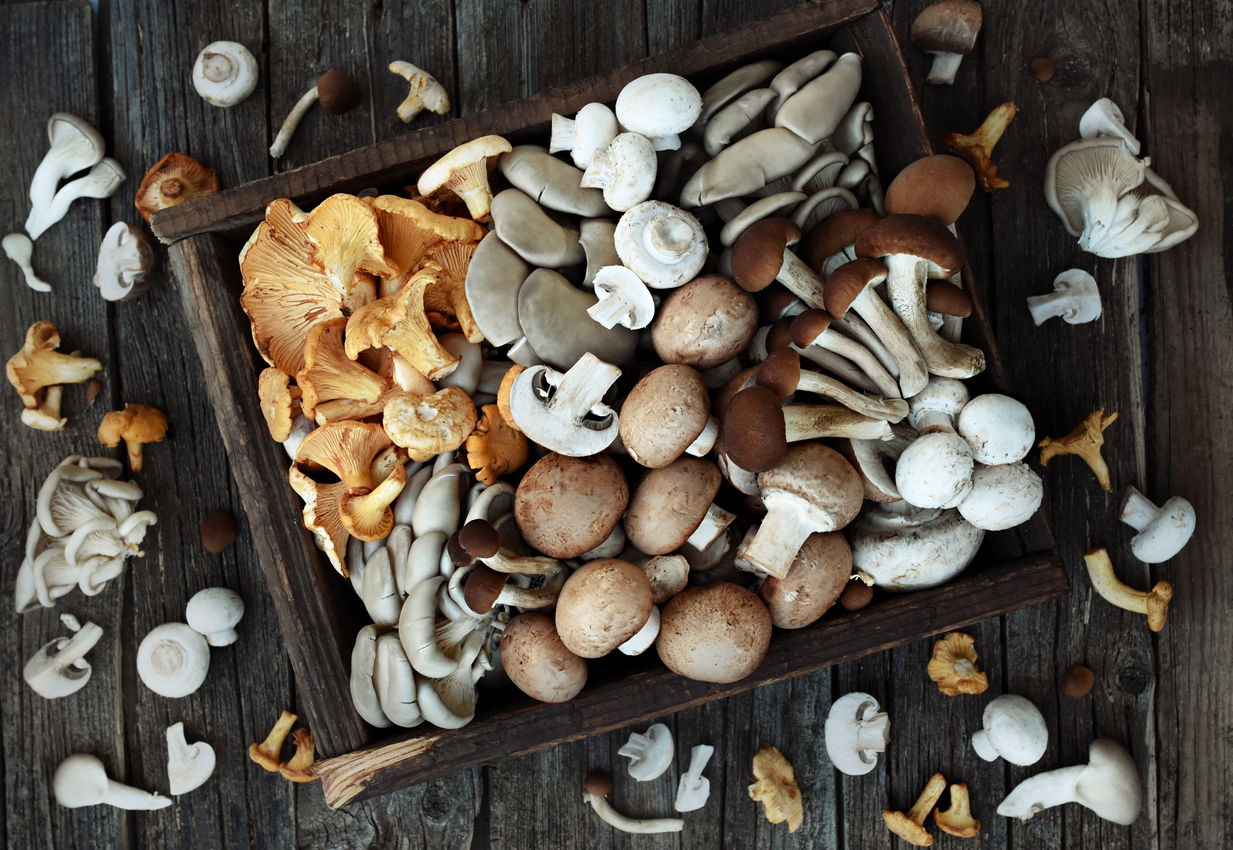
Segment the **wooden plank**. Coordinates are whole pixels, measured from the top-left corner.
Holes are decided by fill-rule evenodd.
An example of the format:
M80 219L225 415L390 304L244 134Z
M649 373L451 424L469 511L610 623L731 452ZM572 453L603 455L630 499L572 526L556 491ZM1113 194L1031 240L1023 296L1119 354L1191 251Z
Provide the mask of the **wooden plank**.
M318 768L329 805L337 806L481 764L644 721L657 716L775 682L782 681L912 640L921 634L957 628L1068 592L1070 585L1055 558L1046 553L968 574L946 586L914 594L886 598L860 612L829 615L810 628L777 634L760 669L740 682L721 685L687 680L669 672L654 659L612 660L611 664L572 701L559 705L537 704L525 697L511 698L504 709L479 713L475 722L459 730L412 733L371 748L320 762Z
M1145 257L1147 360L1147 466L1143 475L1118 482L1138 486L1157 503L1177 494L1191 501L1199 517L1194 539L1176 558L1149 571L1137 570L1131 575L1145 582L1167 579L1175 588L1168 623L1157 639L1155 722L1159 739L1155 780L1159 785L1158 818L1160 848L1222 846L1233 831L1233 815L1227 802L1233 759L1233 743L1221 728L1225 708L1233 702L1233 684L1220 671L1233 651L1233 615L1225 602L1233 591L1226 566L1233 555L1233 510L1221 492L1233 469L1227 447L1233 442L1233 425L1224 411L1233 385L1233 309L1230 304L1229 273L1232 256L1229 165L1233 164L1233 121L1228 113L1232 26L1227 5L1155 1L1142 3L1143 95L1139 134L1154 168L1200 218L1199 230L1192 239L1166 252Z
M831 29L877 7L871 0L826 0L789 9L725 37L703 40L683 48L638 62L605 76L581 81L488 111L378 143L298 169L162 211L154 216L155 233L166 243L205 231L237 233L256 224L267 201L283 196L309 203L337 191L356 191L370 185L402 184L412 177L436 155L476 136L476 127L501 135L528 135L549 127L552 112L573 113L590 101L613 101L625 83L643 74L666 70L685 75L732 63L773 46L784 44L784 32L806 33L814 40Z
M17 615L9 601L0 608L0 622L9 638L0 654L5 675L0 693L0 738L3 742L4 793L3 838L9 848L92 846L95 836L107 836L111 846L132 847L131 821L117 810L101 807L69 811L55 803L50 789L54 770L65 757L80 751L100 756L112 777L129 780L121 667L132 658L124 646L126 576L121 576L92 598L73 590L53 608ZM86 407L84 384L65 387L61 412L70 421L62 432L41 432L19 424L21 401L5 382L0 449L6 474L0 509L0 545L7 593L12 590L39 489L50 470L69 454L110 455L95 438L98 422L117 393L118 379L107 305L90 282L105 221L103 201L80 200L35 243L33 266L54 292L41 294L26 287L19 269L5 258L0 264L0 286L5 294L6 321L0 324L0 350L5 360L21 348L27 327L44 319L58 326L66 353L76 350L103 361L103 390L93 407ZM7 83L0 88L0 140L6 152L0 170L7 191L0 196L0 225L5 233L21 231L30 208L26 187L48 149L46 122L51 113L65 110L99 126L93 16L88 2L56 2L0 6L0 65ZM47 701L30 690L20 675L24 665L47 641L70 634L57 617L67 612L103 627L104 636L87 657L93 669L91 681L77 695ZM137 560L129 569L139 573L144 565Z

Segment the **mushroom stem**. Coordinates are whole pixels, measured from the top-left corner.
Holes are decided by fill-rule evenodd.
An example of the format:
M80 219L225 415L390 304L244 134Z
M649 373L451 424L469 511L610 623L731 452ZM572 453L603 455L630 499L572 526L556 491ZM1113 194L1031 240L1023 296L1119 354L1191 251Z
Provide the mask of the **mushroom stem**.
M776 505L768 500L768 513L760 525L754 538L739 556L764 572L777 578L784 577L807 538L819 528L798 510L792 499L781 505Z
M1073 309L1074 294L1067 290L1063 290L1039 296L1030 296L1026 299L1035 325L1039 326L1049 319L1054 317L1063 316Z
M319 98L318 86L314 85L296 103L281 127L269 151L270 156L276 159L282 156L291 138L303 117L311 107Z
M908 403L902 399L897 398L886 400L875 399L853 390L837 380L822 374L806 371L802 371L796 387L797 392L808 392L832 398L845 407L870 418L886 420L893 423L899 422L908 415Z
M686 453L696 457L705 457L714 446L720 430L719 422L716 417L711 416L703 430L686 449Z
M867 417L842 405L790 405L783 408L787 443L829 437L845 437L851 439L881 440L892 439L893 433L889 424L885 419Z
M1071 802L1077 802L1075 790L1077 780L1087 767L1085 764L1039 774L1021 782L998 806L997 813L1006 817L1015 817L1025 821L1045 809Z
M881 395L890 398L898 398L900 394L899 386L895 380L866 347L836 331L828 329L818 335L810 344L833 352L853 362L873 381Z
M971 346L952 343L939 336L929 323L924 303L928 263L919 257L903 254L891 254L884 258L888 269L887 286L894 310L911 335L925 359L929 372L943 377L968 378L980 373L985 367L984 353Z
M824 305L823 279L789 249L785 247L781 268L774 278L813 309L822 309Z
M617 829L631 833L645 834L675 832L681 832L685 822L681 819L669 818L647 819L635 819L624 815L613 809L604 797L584 791L584 800L590 803L595 812L605 821Z
M727 528L736 519L735 515L712 503L709 507L700 524L690 535L686 540L686 544L694 547L700 551L706 550Z
M976 753L984 760L988 762L995 762L1000 756L996 749L990 744L986 732L982 729L974 734L972 738L972 746Z
M1141 532L1160 515L1161 509L1152 502L1136 488L1128 486L1120 517L1121 521L1131 526L1137 531Z
M568 575L568 570L559 564L556 572L546 573L546 582L539 588L524 588L512 583L507 583L499 595L495 604L502 604L524 609L537 609L547 607L555 602Z
M900 320L875 291L867 287L852 303L851 309L864 319L886 347L899 366L899 382L903 398L910 398L924 388L928 381L928 372L925 359L916 346L911 335Z
M40 279L34 271L31 263L33 250L33 243L25 233L13 233L5 236L0 242L5 254L19 266L23 273L26 284L33 290L41 292L51 292L51 286Z
M852 362L834 352L817 345L812 345L801 347L794 345L789 346L802 357L809 360L847 382L867 392L881 394L881 390L874 381Z
M579 360L576 364L563 374L553 397L553 406L559 411L565 411L574 420L581 421L591 409L601 402L609 387L614 383L621 373L620 369L589 354Z
M872 329L860 316L853 312L850 312L843 317L832 317L832 326L848 337L866 347L893 378L900 378L900 367L886 346Z
M964 58L963 54L942 52L933 52L934 60L926 81L933 84L953 84L954 78Z
M1172 588L1168 582L1160 581L1148 592L1137 591L1121 583L1116 576L1106 549L1102 547L1090 551L1084 555L1085 564L1094 589L1106 600L1117 607L1133 612L1147 615L1150 630L1158 632L1163 629L1166 619L1168 606L1172 596Z

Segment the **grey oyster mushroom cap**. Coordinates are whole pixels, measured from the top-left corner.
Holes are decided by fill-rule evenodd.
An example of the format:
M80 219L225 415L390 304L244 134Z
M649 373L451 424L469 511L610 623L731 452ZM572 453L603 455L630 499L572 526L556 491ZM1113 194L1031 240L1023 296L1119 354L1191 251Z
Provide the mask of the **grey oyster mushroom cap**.
M238 637L234 627L241 621L245 608L243 600L238 593L227 588L215 587L198 591L188 602L185 615L188 625L194 630L206 637L208 643L212 646L226 646L235 642Z
M576 167L586 169L595 153L607 147L620 131L616 116L609 107L602 103L590 103L581 108L572 119L553 113L549 153L569 151Z
M848 156L838 151L821 151L792 174L789 185L792 190L813 194L836 185L840 174L849 163Z
M769 87L776 92L777 100L768 108L767 115L768 121L775 121L778 111L786 101L810 81L822 74L837 59L837 54L830 50L819 50L805 56L779 71L770 81Z
M382 712L390 723L405 728L416 726L424 720L418 701L415 673L397 631L390 631L377 636L375 647L375 659L373 671L373 685Z
M1093 321L1100 317L1102 310L1101 298L1095 279L1085 271L1078 269L1069 269L1058 275L1053 282L1054 292L1046 295L1027 297L1027 303L1035 325L1039 326L1049 319L1059 315L1067 324L1080 324Z
M93 282L104 299L110 301L127 301L135 299L146 292L154 281L148 274L155 262L155 253L143 231L121 221L117 221L108 229L100 245L97 264Z
M743 209L727 220L720 234L720 243L726 247L731 247L747 229L755 223L784 211L790 210L807 199L803 192L785 191L761 198Z
M1021 696L1013 694L1005 694L997 697L987 704L983 712L983 729L974 734L972 740L973 749L984 761L994 761L1000 757L1013 764L1027 766L1036 763L1046 752L1048 741L1048 731L1042 714L1032 702Z
M654 780L665 773L671 765L675 754L673 737L668 727L660 722L649 727L645 733L632 732L630 738L618 751L618 755L631 759L627 769L631 777L642 782Z
M803 139L790 130L782 127L772 127L754 133L732 144L699 168L682 189L679 205L687 209L754 193L776 179L792 174L818 151L818 146Z
M490 232L479 243L468 267L464 287L465 295L476 323L490 344L497 346L506 345L524 335L518 320L518 294L523 283L532 272L532 267L500 239L496 233Z
M215 41L203 48L196 58L192 71L192 82L197 93L210 104L221 107L230 107L247 99L255 89L258 79L258 67L256 59L245 46L233 41Z
M938 431L921 435L903 451L896 466L895 483L904 500L920 508L953 508L962 502L971 491L974 463L971 449L963 438L951 431Z
M615 247L615 237L616 223L607 218L583 218L580 223L579 241L586 255L586 268L582 286L589 289L593 288L594 277L601 268L614 265L620 265L621 261Z
M216 755L212 747L202 740L191 745L186 741L183 722L177 722L167 728L166 737L168 748L168 769L169 791L174 796L185 794L199 787L209 779L216 767Z
M171 799L113 781L107 776L105 767L100 759L92 754L79 753L67 757L58 767L53 777L52 786L53 795L59 804L67 808L75 808L103 804L126 810L152 810L165 808L173 804Z
M1034 421L1028 408L1016 399L998 393L989 393L978 396L970 401L959 411L955 429L970 445L975 462L989 466L1020 462L1035 444L1035 428Z
M1137 156L1140 152L1140 143L1126 127L1124 115L1118 106L1111 99L1103 97L1097 100L1088 108L1080 119L1079 130L1081 138L1115 137L1120 139L1130 154Z
M774 122L776 127L789 129L809 143L816 144L830 137L855 100L861 84L862 70L860 58L856 53L844 53L827 70L807 83L783 102L776 112Z
M662 201L646 201L629 209L618 222L614 236L616 250L622 262L651 289L674 289L693 279L700 271L706 259L708 248L706 236L697 218L690 213Z
M824 731L827 753L837 770L847 775L858 776L871 772L877 765L877 754L885 751L889 738L890 721L886 712L880 711L877 699L867 693L853 692L841 697L833 703L825 721Z
M1133 758L1121 744L1106 738L1098 738L1089 747L1089 764L1058 769L1031 777L1017 785L998 806L997 813L1005 817L1015 817L1025 821L1047 808L1075 801L1104 819L1117 824L1128 825L1136 821L1142 809L1142 791L1141 780Z
M1158 507L1134 486L1128 486L1125 492L1120 513L1121 520L1136 529L1138 533L1131 539L1131 549L1135 557L1145 563L1160 563L1168 560L1178 553L1192 537L1196 526L1196 511L1189 501L1179 496L1172 497Z
M652 143L655 150L670 150L678 148L681 143L678 134L690 128L701 114L703 104L701 95L689 81L677 75L665 73L655 73L639 77L624 86L617 98L615 108L617 120L625 130L647 137Z
M702 129L712 116L732 100L753 89L760 87L784 68L780 61L767 59L752 63L741 67L727 75L702 93L702 110L693 127Z
M516 425L530 439L560 454L572 457L588 457L604 450L616 439L619 427L618 415L603 402L603 396L620 375L620 370L587 352L563 374L545 366L532 367L520 374L514 383L510 395L510 408Z
M868 161L872 170L876 171L876 165L872 158L872 145L874 138L872 129L873 111L872 105L867 100L853 104L841 119L831 137L831 142L836 150L850 157L859 155L863 158L869 157Z
M91 622L79 628L72 637L57 638L44 645L26 664L23 671L23 677L29 686L42 697L49 699L64 697L81 690L91 678L92 668L85 656L103 636L102 628Z
M93 167L101 161L105 152L105 143L100 133L86 121L69 113L58 112L49 117L47 127L50 149L38 166L32 179L29 195L32 206L26 225L28 232L32 222L37 221L43 210L50 206L57 191L60 181L76 173Z
M851 191L842 187L835 186L817 191L800 203L792 213L791 220L804 232L809 232L822 220L833 213L847 209L857 209L860 205L858 199Z
M599 301L597 294L575 288L559 273L546 269L536 269L524 282L518 295L518 317L528 343L541 360L559 370L568 370L585 354L590 352L603 361L619 365L629 360L636 350L638 337L636 332L622 326L605 328L591 318L587 311ZM517 359L511 350L511 358Z
M869 575L877 586L890 590L903 591L926 589L943 584L962 572L976 555L985 533L964 520L957 510L921 509L901 500L866 509L850 526L850 539L854 569Z
M364 721L378 728L387 728L393 724L382 710L375 686L374 676L377 654L377 639L389 629L374 624L370 624L361 629L357 635L351 657L350 690L354 707Z
M535 352L527 338L523 336L512 343L508 351L508 355L512 361L518 365L525 367L544 365L545 361Z
M152 629L143 639L137 651L137 673L149 689L165 697L183 697L195 692L204 681L208 672L210 659L209 645L203 636L184 623L166 623Z
M654 147L649 139L636 133L628 132L619 135L605 148L595 152L584 174L580 185L585 188L598 188L602 190L605 203L614 210L623 212L651 197L654 186L657 168L657 160Z
M528 195L537 203L546 208L587 217L602 217L613 212L604 201L601 190L581 187L583 171L551 155L545 148L524 145L515 147L498 158L498 166L508 182Z
M126 179L126 172L117 160L105 156L84 176L68 182L57 191L48 205L32 209L26 223L26 229L31 239L36 240L50 227L64 217L73 201L83 197L101 199L110 197Z
M585 254L578 238L578 232L563 226L552 218L526 194L517 189L507 189L494 196L491 203L491 213L495 231L502 242L533 267L559 268L584 262Z
M707 155L713 157L735 140L742 138L759 129L765 127L764 115L766 108L776 96L775 91L767 87L748 91L728 104L706 122L703 137L703 146Z
M977 464L972 476L972 489L958 506L959 513L976 527L992 531L1009 529L1022 524L1032 517L1039 508L1043 499L1043 484L1039 476L1026 463L1013 462L990 466Z

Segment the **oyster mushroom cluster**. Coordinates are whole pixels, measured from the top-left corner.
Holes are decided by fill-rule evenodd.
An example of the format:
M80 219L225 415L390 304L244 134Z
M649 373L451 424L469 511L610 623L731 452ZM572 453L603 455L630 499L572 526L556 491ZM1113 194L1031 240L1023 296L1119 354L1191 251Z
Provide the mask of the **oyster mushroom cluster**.
M144 492L135 484L117 479L123 466L112 458L86 458L72 454L53 470L39 490L35 519L27 533L25 553L17 578L13 608L19 613L54 607L56 600L77 588L90 597L100 592L107 582L121 574L127 558L145 556L140 547L148 528L158 522L154 512L134 510Z

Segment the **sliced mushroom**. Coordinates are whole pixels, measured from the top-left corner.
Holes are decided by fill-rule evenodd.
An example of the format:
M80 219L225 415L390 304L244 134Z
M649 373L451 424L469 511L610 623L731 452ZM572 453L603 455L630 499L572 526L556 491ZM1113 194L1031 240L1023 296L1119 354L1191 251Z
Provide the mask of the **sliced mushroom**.
M619 421L617 414L603 402L604 395L620 374L619 369L587 352L564 374L543 366L533 367L520 374L514 383L510 398L511 411L518 428L532 440L558 453L574 457L583 457L596 454L612 443L618 433Z

